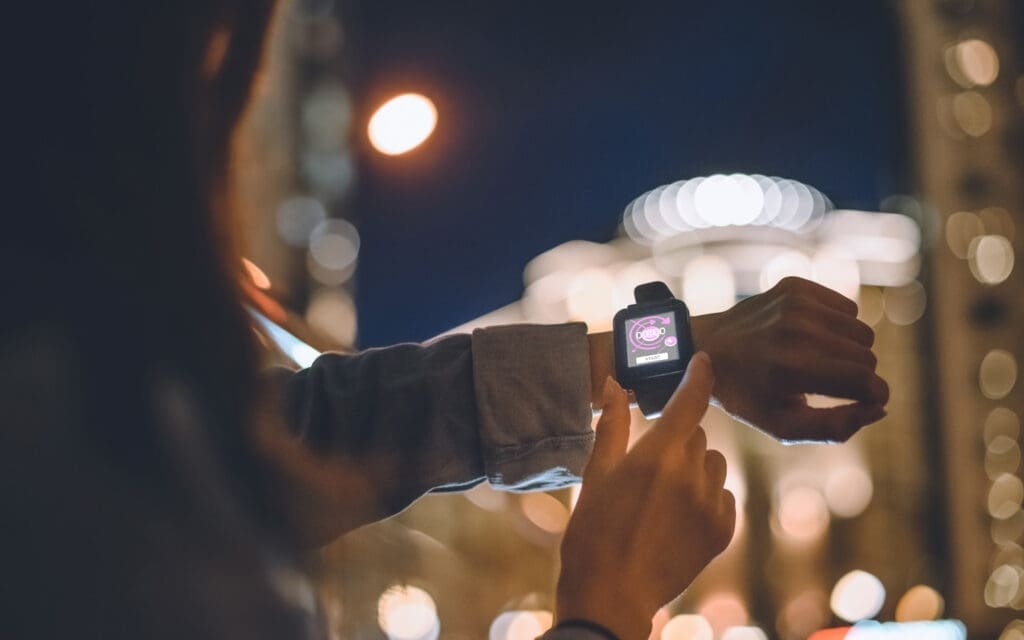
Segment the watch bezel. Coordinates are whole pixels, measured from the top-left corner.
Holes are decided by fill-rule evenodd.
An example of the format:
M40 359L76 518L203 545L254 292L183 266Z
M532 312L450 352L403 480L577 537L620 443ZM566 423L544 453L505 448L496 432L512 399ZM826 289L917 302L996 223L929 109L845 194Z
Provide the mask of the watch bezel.
M685 370L694 351L689 326L689 315L686 305L678 299L671 299L660 301L634 304L618 311L613 318L613 330L616 378L623 387L633 389L635 385L649 379L661 376L681 373ZM625 335L625 324L628 319L667 312L674 312L679 342L680 359L671 361L635 367L628 367L627 341Z

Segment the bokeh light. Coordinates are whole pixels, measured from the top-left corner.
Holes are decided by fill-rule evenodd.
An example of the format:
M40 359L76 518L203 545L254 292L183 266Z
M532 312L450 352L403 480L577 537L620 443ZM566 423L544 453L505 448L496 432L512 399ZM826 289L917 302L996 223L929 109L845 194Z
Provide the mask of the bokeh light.
M835 515L842 518L853 518L863 513L870 503L873 495L873 484L870 474L862 467L851 465L844 465L830 471L826 480L825 489L825 498L831 512Z
M408 585L399 585L390 588L381 595L378 601L378 624L390 640L436 640L440 632L440 623L433 598L423 589Z
M990 446L997 437L1006 437L1015 441L1019 439L1021 430L1020 417L1013 411L1005 407L996 407L990 411L985 421L983 435L986 447Z
M898 287L887 287L883 293L883 303L885 314L889 321L897 325L906 326L915 323L924 315L927 305L927 297L924 287L920 282L915 281L904 286Z
M847 250L840 246L833 244L820 248L814 255L812 259L812 277L814 281L839 293L852 300L857 301L861 286L859 268L856 258Z
M1006 436L997 436L986 446L985 465L986 474L993 480L1004 474L1014 474L1018 471L1021 460L1021 450L1017 441Z
M357 316L355 304L351 295L347 292L339 289L325 288L314 293L306 311L306 319L311 328L325 336L337 345L345 347L350 347L355 344L357 333Z
M530 522L540 529L548 533L555 534L561 533L567 525L570 516L568 508L551 495L541 492L522 494L520 502L523 513Z
M877 326L884 316L885 312L883 298L883 292L879 287L869 286L863 286L860 291L858 297L858 319L873 327Z
M350 152L344 149L333 151L320 151L308 148L303 154L301 163L302 175L308 183L311 191L328 203L333 203L349 193L355 184L357 167L355 160Z
M672 617L663 628L661 634L661 640L713 640L714 634L711 624L701 615L685 614Z
M1013 217L1007 209L1002 207L986 207L979 212L978 216L985 233L991 235L1000 235L1005 237L1012 242L1016 236L1016 226Z
M753 626L738 626L729 628L720 636L722 640L768 640L768 637L764 630L759 627Z
M732 268L728 261L716 255L704 255L693 259L686 265L683 282L683 298L693 315L699 315L719 312L731 308L736 302L736 285Z
M338 150L346 145L351 127L353 115L353 109L350 96L344 86L334 82L329 82L315 88L308 94L302 106L301 123L306 148L319 152L328 152Z
M813 262L804 254L797 251L787 251L780 254L767 263L761 272L760 279L761 291L767 291L776 285L784 278L792 276L810 279L813 272Z
M307 266L312 276L322 284L330 286L343 284L353 275L360 248L360 236L355 227L344 219L329 219L317 226L311 234Z
M843 576L836 584L832 592L830 603L831 609L838 617L849 622L857 622L871 618L881 611L884 604L886 595L885 588L877 577L867 572L860 570L855 570Z
M739 174L729 175L714 175L701 182L694 192L694 205L699 216L712 226L746 225L758 218L764 205L764 195L758 182L749 176Z
M293 196L283 201L279 206L276 213L276 223L278 232L282 239L290 246L303 248L308 247L313 231L328 219L325 207L318 199L308 196Z
M988 352L984 357L979 368L979 384L982 392L985 397L996 400L1006 397L1013 389L1017 382L1018 368L1016 360L1012 353L1001 349L995 349Z
M368 127L368 134L372 145L381 153L394 156L409 152L423 144L434 133L438 120L438 113L434 103L423 95L408 93L393 98L380 107L371 118Z
M780 496L776 517L779 535L789 540L800 543L808 543L820 539L828 529L830 519L829 510L824 497L816 487L804 485L795 485L785 489Z
M972 212L960 211L952 214L947 218L945 232L947 244L955 256L961 259L967 259L970 245L975 238L984 234L985 230L980 217Z
M989 564L989 569L992 570L1002 565L1020 566L1024 565L1024 549L1018 543L1007 543L1009 544L1000 545L991 558Z
M1018 620L1009 622L1000 635L998 640L1024 640L1024 621Z
M749 614L743 599L735 593L729 592L717 592L709 595L701 602L698 608L698 612L711 626L716 637L720 637L724 630L730 627L745 626L749 621Z
M1024 484L1021 479L1012 474L1006 473L996 478L990 488L987 503L989 513L993 518L1004 520L1014 516L1021 511L1022 502L1024 502Z
M947 71L956 82L966 88L977 86L988 86L995 82L998 76L1000 67L998 55L995 50L988 42L975 38L971 38L960 42L946 49L945 56L945 62Z
M963 132L972 137L981 137L990 131L993 123L993 115L992 108L987 99L979 93L974 91L961 92L952 98L952 112L954 120Z
M607 269L594 267L580 271L569 283L566 303L571 320L586 322L590 331L604 331L611 330L611 321L616 311L613 294L616 284L614 279Z
M553 624L553 616L551 612L545 611L509 611L501 614L493 621L488 634L489 640L533 640L550 629Z
M485 482L461 494L465 498L478 507L487 511L500 511L506 507L508 493L496 490L492 486Z
M1024 509L1005 520L993 519L990 524L990 530L992 541L998 545L1016 544L1024 535Z
M926 585L917 585L907 591L898 602L895 613L895 619L899 622L925 621L938 619L942 616L945 604L942 596L934 589Z
M825 593L817 589L806 589L789 599L783 606L777 617L776 628L782 640L805 640L810 634L829 622L830 618L828 598Z
M1010 275L1014 267L1015 257L1013 246L1006 237L995 235L985 235L974 238L969 245L968 254L969 265L972 273L977 280L984 284L994 285L1004 282Z
M990 575L986 583L984 594L985 602L988 606L996 608L1010 606L1018 597L1021 591L1024 572L1020 566L999 565Z

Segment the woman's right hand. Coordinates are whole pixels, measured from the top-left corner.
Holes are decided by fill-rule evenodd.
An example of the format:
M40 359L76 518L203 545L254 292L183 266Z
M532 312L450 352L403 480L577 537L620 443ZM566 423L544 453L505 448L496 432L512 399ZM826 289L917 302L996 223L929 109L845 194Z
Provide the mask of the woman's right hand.
M605 626L622 640L647 639L653 614L683 591L713 558L723 551L731 539L735 524L735 498L724 486L727 464L720 452L706 449L706 436L699 424L707 409L714 380L710 358L702 352L693 357L683 381L663 411L663 415L627 454L630 418L627 393L609 377L603 391L603 414L598 423L593 455L585 471L580 497L562 543L562 566L558 584L556 621L582 619Z

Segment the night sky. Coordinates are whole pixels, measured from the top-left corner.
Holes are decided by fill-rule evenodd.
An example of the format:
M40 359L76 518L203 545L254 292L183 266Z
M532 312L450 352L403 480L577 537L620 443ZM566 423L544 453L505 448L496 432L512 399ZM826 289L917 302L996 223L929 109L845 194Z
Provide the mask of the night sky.
M353 212L363 238L357 284L361 347L424 339L521 297L523 268L533 256L573 238L604 242L612 238L626 203L642 192L669 181L719 172L761 173L797 179L818 187L841 207L875 209L886 195L907 190L902 66L897 26L885 0L834 3L807 0L686 2L495 2L376 0L362 3L353 26L358 67L357 100L368 110L397 92L418 91L432 97L441 112L438 131L424 147L405 157L387 158L363 151L360 190Z

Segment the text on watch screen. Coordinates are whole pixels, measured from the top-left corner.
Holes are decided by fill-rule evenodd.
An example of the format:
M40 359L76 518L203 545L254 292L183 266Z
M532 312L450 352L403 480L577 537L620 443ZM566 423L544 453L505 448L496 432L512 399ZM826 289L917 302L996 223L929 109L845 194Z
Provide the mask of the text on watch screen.
M627 352L628 366L635 367L675 360L679 359L678 337L674 313L669 312L663 315L654 315L633 319L626 319Z

